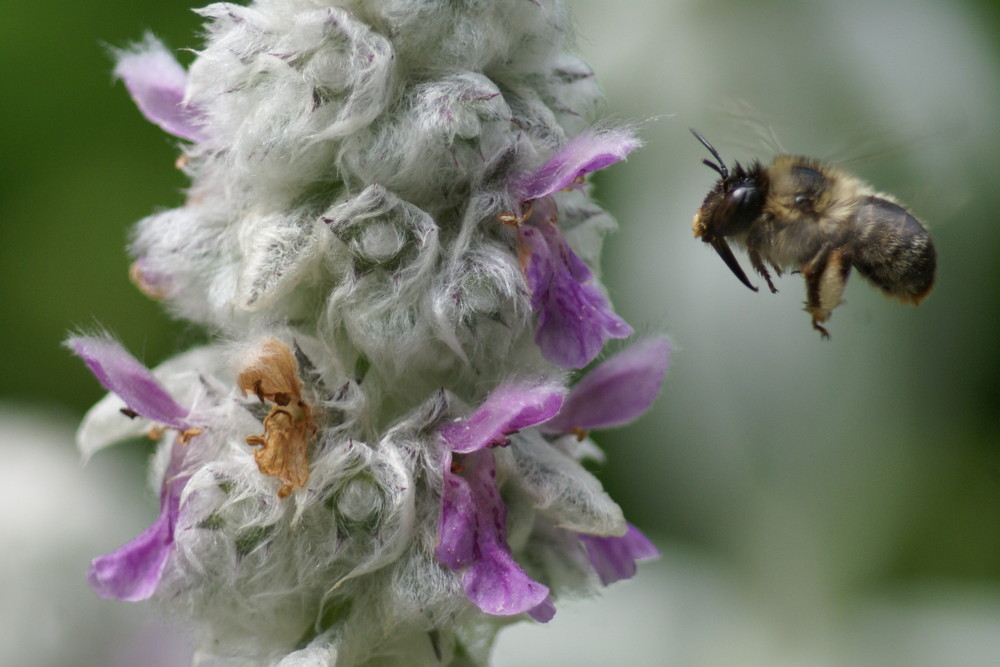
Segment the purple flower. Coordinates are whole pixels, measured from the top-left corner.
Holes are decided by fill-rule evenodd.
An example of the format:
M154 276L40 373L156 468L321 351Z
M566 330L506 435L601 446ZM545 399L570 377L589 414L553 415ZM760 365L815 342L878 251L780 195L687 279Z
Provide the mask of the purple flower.
M202 140L202 110L197 106L187 104L184 99L187 82L187 74L181 66L159 41L149 35L134 51L119 51L115 75L123 80L130 94L145 117L166 131L180 138L195 141Z
M463 587L468 598L484 612L496 615L513 615L526 612L537 620L544 622L552 618L555 610L549 598L547 587L531 579L513 559L506 537L506 510L497 487L495 464L489 447L507 444L507 436L516 431L548 420L558 412L563 396L563 388L553 383L510 382L502 385L489 395L478 409L468 418L445 425L440 431L449 448L444 460L444 482L436 554L439 561L456 571L463 570Z
M658 394L668 364L670 348L665 338L652 338L634 344L603 362L587 374L571 389L558 414L541 427L545 433L568 433L621 426L634 420L650 407Z
M593 130L581 133L556 152L538 169L515 180L510 192L523 203L532 205L532 214L519 227L518 242L522 268L532 295L532 306L538 314L536 341L546 359L564 368L577 368L587 365L599 352L608 338L623 338L632 334L632 328L613 312L609 303L598 287L592 283L593 277L590 271L568 245L556 226L556 207L550 196L560 190L579 186L585 175L620 161L641 143L629 129L602 131Z
M602 131L586 131L576 136L554 154L538 169L517 180L514 185L513 192L523 203L548 196L564 188L577 187L581 178L587 174L607 167L623 159L641 143L630 130L624 129Z
M439 525L439 543L435 552L439 561L456 571L463 570L463 586L467 597L484 612L495 615L513 615L525 612L530 613L548 600L548 588L530 578L514 560L506 540L506 510L496 486L493 452L481 450L467 454L448 454L446 458L441 519ZM548 621L551 615L537 620ZM545 616L544 611L539 609L539 615Z
M103 386L120 397L132 411L152 421L184 431L191 429L194 425L188 421L189 410L178 405L145 366L128 353L120 343L105 337L72 337L66 341L66 345L81 357Z
M181 493L187 481L188 476L179 476L186 450L178 439L172 445L171 460L165 473L160 493L160 510L157 520L136 538L108 555L98 557L92 561L88 575L88 583L101 597L132 601L144 600L152 596L160 580L174 541L174 530L179 512Z
M636 574L636 562L653 559L660 555L658 549L633 525L629 524L626 534L620 537L604 537L580 534L580 540L585 546L592 565L605 586L620 580L630 578Z
M177 403L147 369L113 339L93 337L75 337L67 340L67 346L80 356L105 388L119 396L134 413L155 422L181 430L182 434L173 442L170 462L164 475L160 493L160 511L157 520L138 537L112 553L93 560L88 575L89 584L102 597L132 601L148 599L157 587L174 541L174 529L179 511L180 496L188 478L180 474L186 450L183 442L200 431L188 419L188 411Z
M504 446L508 443L507 436L524 428L544 422L559 412L565 392L563 387L553 382L531 384L527 382L507 382L494 389L479 408L469 417L452 422L442 427L441 432L452 451L462 453L479 451L488 446Z
M554 205L549 198L535 203L534 214L518 228L519 253L523 272L532 294L532 307L538 314L535 342L547 360L564 368L581 368L594 359L608 339L629 337L634 330L612 310L609 302L593 280L591 272L569 246L555 224Z

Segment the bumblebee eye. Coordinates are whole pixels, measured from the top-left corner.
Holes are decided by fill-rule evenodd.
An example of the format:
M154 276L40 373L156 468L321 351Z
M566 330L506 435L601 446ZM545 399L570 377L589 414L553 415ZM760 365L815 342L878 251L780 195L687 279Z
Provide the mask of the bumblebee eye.
M758 188L749 186L743 186L733 189L729 196L733 205L741 207L756 203L758 196Z
M739 233L746 230L753 221L760 215L762 207L762 192L757 186L747 182L743 182L726 191L721 201L714 205L710 213L710 218L707 223L712 236L725 236Z
M811 197L805 193L796 193L794 199L794 203L799 206L809 203L811 201Z

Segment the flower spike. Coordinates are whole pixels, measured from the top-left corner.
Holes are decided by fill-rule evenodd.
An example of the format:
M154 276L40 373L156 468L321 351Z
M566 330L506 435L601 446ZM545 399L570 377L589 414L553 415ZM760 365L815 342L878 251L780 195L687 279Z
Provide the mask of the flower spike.
M108 337L76 337L67 343L111 392L89 412L76 438L83 455L148 434L154 443L148 481L159 499L159 516L139 537L92 562L88 580L101 597L152 601L194 625L195 653L207 663L488 665L493 636L512 621L548 622L566 597L598 592L607 581L631 575L649 550L582 458L601 455L595 443L564 437L631 421L653 404L669 354L662 338L639 342L580 376L611 340L629 338L634 329L615 313L599 274L601 238L614 224L585 187L588 175L625 159L641 143L631 129L590 124L603 99L589 66L565 51L573 32L562 0L419 3L419 11L401 11L406 1L320 2L252 0L213 3L197 11L206 24L185 68L152 36L117 55L116 73L146 118L186 143L177 164L191 181L182 206L157 211L137 223L129 244L134 285L207 339L150 371Z

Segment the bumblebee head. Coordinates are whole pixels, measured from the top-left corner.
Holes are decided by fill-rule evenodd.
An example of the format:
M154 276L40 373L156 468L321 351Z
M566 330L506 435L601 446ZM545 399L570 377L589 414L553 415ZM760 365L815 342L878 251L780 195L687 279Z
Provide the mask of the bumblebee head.
M702 159L704 164L718 173L720 177L707 195L694 218L692 226L695 237L712 246L738 279L751 290L757 291L734 256L725 238L745 231L761 215L766 189L766 174L757 162L747 171L738 162L734 164L732 171L728 169L716 150L698 131L691 129L692 133L709 151L716 160Z

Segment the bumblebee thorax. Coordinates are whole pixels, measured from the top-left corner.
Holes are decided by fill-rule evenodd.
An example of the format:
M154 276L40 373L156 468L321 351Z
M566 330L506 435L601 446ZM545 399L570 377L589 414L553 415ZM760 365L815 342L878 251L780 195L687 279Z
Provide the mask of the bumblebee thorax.
M840 226L850 219L857 207L860 196L867 189L861 181L817 160L798 156L777 156L767 170L770 188L765 205L765 214L776 221L788 223L806 222L828 226Z

